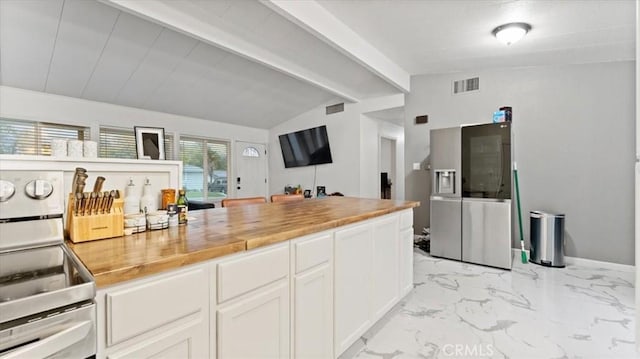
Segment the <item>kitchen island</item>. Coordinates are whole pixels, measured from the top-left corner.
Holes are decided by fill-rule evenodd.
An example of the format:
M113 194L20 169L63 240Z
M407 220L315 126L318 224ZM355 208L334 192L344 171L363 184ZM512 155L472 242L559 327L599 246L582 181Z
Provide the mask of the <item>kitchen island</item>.
M404 296L412 287L413 208L417 202L330 197L319 199L206 210L190 213L194 219L186 226L142 233L123 237L68 245L95 277L98 288L96 300L98 307L98 357L120 358L149 356L241 358L254 357L336 357L342 353Z

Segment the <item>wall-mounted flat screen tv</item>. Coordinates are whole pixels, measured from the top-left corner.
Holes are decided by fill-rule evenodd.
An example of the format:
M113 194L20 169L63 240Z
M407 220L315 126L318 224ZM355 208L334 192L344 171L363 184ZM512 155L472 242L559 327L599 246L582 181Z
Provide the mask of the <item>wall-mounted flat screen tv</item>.
M332 163L332 159L326 127L322 126L281 135L279 137L284 163L286 168Z

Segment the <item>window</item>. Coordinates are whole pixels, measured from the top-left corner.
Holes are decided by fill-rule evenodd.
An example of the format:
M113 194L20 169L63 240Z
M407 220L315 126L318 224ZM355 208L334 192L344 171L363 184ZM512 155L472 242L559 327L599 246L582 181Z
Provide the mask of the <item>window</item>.
M180 137L180 157L183 162L183 184L187 193L187 199L204 200L219 200L226 197L228 193L228 186L227 182L229 145L227 142L196 138L184 137Z
M44 155L51 155L51 140L54 138L63 138L77 140L90 140L90 129L86 127L20 120L0 118L0 154Z
M246 147L243 151L242 155L245 157L260 157L259 151L254 147Z
M136 159L137 157L134 129L121 129L100 127L100 145L99 156L106 158L115 158ZM174 158L174 150L173 135L165 133L164 139L165 141L165 157L168 161Z

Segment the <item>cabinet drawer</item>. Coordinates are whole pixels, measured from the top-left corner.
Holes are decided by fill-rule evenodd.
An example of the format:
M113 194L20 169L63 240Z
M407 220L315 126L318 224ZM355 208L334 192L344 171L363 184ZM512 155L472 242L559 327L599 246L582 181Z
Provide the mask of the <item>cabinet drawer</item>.
M327 234L318 237L303 241L294 244L295 258L295 267L296 273L299 273L320 264L331 260L332 252L332 234Z
M405 210L400 213L400 228L401 230L405 229L410 228L413 226L413 210Z
M289 243L285 243L274 248L252 254L245 255L218 264L218 302L220 303L255 289L283 278L287 278L289 266Z
M207 276L203 268L192 271L178 274L106 294L107 324L107 345L110 346L124 341L148 331L201 311L206 304L208 296L207 284Z

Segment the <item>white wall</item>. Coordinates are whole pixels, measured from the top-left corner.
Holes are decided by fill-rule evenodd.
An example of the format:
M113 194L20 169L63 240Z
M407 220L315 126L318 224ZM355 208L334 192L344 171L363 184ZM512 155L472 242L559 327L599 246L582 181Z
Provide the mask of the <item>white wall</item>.
M640 259L640 162L640 112L637 110L640 103L640 62L638 61L640 58L640 0L636 0L636 72L635 76L636 84L636 111L635 115L636 121L635 125L636 129L636 136L635 147L636 153L635 176L635 259L637 264ZM640 312L638 304L640 301L640 266L636 266L635 296L636 300L636 348L640 352Z
M305 189L312 189L314 179L314 166L285 169L281 153L278 136L287 133L318 126L326 125L333 159L333 163L318 165L316 185L324 185L329 193L340 192L347 196L354 196L368 198L379 198L379 144L381 136L396 139L396 172L402 174L404 163L404 131L402 127L363 115L362 111L375 111L404 104L404 94L366 100L356 104L345 104L345 112L326 115L324 106L336 103L335 101L322 105L285 122L269 130L269 141L270 153L269 158L270 194L282 193L286 184L300 185ZM404 199L404 182L396 187L396 199Z
M97 139L100 125L113 127L130 128L134 126L163 127L167 133L177 133L186 135L228 140L238 140L250 142L267 143L268 130L236 125L134 108L45 93L26 90L4 86L0 86L0 116L8 118L52 122L91 127L91 137Z
M242 141L266 144L268 140L268 130L242 126L134 108L26 90L4 86L0 86L0 117L26 120L41 121L91 127L91 138L97 140L99 136L99 126L106 126L133 129L133 126L163 127L166 133L174 133L174 150L179 151L178 135L194 136L230 141L230 153L234 153L235 141ZM234 166L230 162L228 178L233 178ZM231 194L236 190L232 185Z
M412 171L411 162L427 163L429 154L429 130L469 123L491 122L493 110L506 105L513 107L515 139L514 149L519 171L525 238L529 238L528 211L535 209L548 210L566 214L566 255L627 264L634 264L633 203L634 124L635 112L634 62L609 63L543 67L428 76L416 76L412 78L412 92L407 97L405 112L405 151L406 199L420 200L423 205L415 210L415 229L429 224L429 207L430 171ZM451 95L451 80L480 76L480 91L475 93ZM414 125L414 117L429 114L429 125Z
M333 103L320 106L287 121L269 130L269 173L270 179L269 194L282 193L286 184L299 185L304 189L311 189L315 195L314 180L314 170L317 169L316 185L326 186L327 193L340 192L347 196L359 196L360 143L359 138L360 124L356 104L345 104L345 112L328 115L325 114L325 106ZM278 137L279 135L322 125L326 125L332 155L333 163L314 166L291 168L285 169Z
M379 149L378 121L365 115L360 115L360 149L361 153L360 166L360 197L367 198L380 198Z

